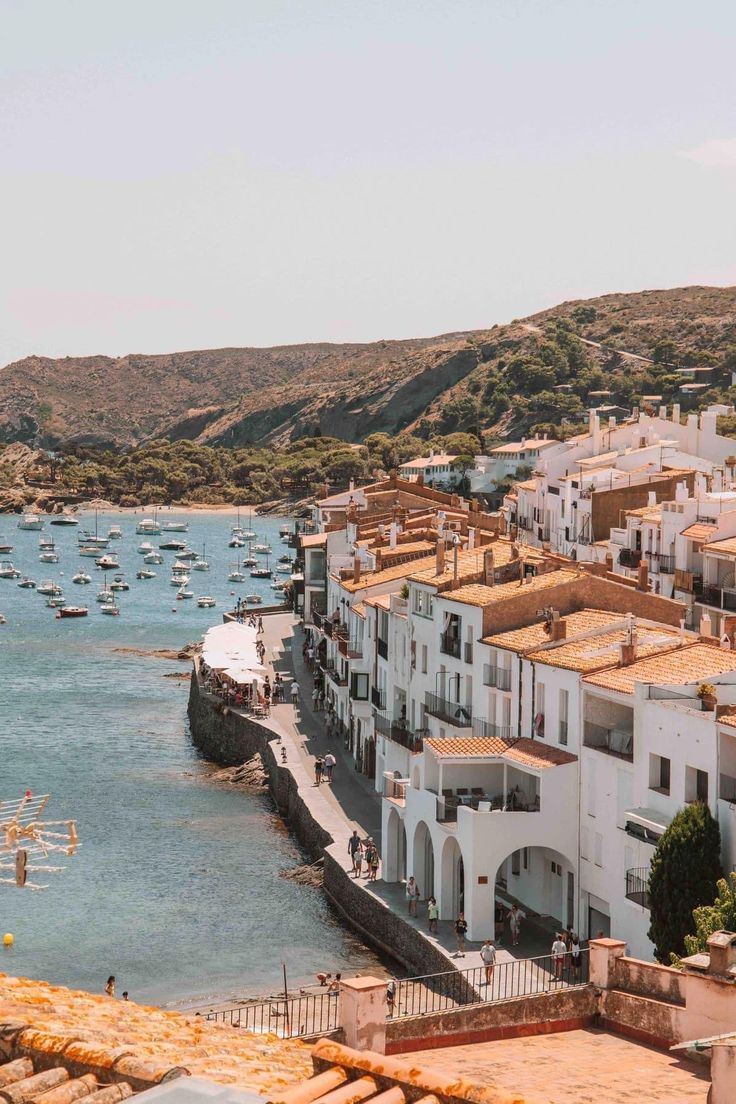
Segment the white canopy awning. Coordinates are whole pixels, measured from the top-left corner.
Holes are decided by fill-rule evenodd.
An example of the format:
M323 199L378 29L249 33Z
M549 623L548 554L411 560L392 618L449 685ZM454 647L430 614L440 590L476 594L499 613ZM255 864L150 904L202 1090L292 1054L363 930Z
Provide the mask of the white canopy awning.
M257 629L235 622L230 622L210 628L204 635L202 654L203 661L214 669L223 670L229 668L248 669L261 668L256 649Z

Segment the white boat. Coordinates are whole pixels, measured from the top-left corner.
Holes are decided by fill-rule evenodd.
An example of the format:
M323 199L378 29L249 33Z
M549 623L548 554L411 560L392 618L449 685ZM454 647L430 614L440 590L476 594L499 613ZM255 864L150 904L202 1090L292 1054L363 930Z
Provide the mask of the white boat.
M143 541L138 547L137 552L145 556L154 551L155 551L153 544L149 541Z
M163 523L162 528L163 532L188 532L189 526L188 522L180 521L169 521Z
M118 525L111 525L107 535L108 540L121 539L123 535L121 527Z
M249 542L248 549L248 554L242 561L243 566L249 567L253 567L257 565L258 561L256 557L252 555L252 547Z
M245 547L246 542L244 537L239 534L232 534L228 547L233 548L241 548Z
M212 608L216 606L216 602L214 598L210 596L203 596L205 595L197 597L197 606L200 608Z
M115 591L126 591L130 590L130 585L122 575L116 575L110 585L110 590Z
M25 589L36 589L36 581L28 577L22 577L18 583L18 587Z
M39 539L39 551L47 548L53 549L55 548L55 544L53 536L41 535Z
M280 537L288 536L290 533L290 525L286 524L279 527L279 533Z
M120 607L114 602L114 596L112 601L108 601L101 605L100 610L101 613L111 616L120 616Z
M272 548L270 544L266 543L257 543L252 545L253 552L260 555L270 555L272 552Z
M156 577L156 573L150 570L146 569L141 569L136 574L136 578L140 580L145 580L150 579Z
M120 564L117 558L114 554L106 554L95 561L97 567L106 570L115 570L120 568Z
M263 599L261 595L255 594L248 594L244 596L243 601L248 604L261 604Z
M42 530L44 522L40 515L31 512L27 512L22 514L20 519L17 524L17 528L25 530Z
M144 556L144 563L148 564L152 564L161 565L163 562L163 556L157 551L153 550Z
M286 584L278 581L273 581L270 585L272 590L282 593L285 592Z
M189 581L189 576L181 573L173 573L170 580L170 586L177 587L185 586Z
M280 564L282 565L277 566L277 573L290 575L292 570L290 565L286 565Z
M205 557L206 546L203 542L202 552L202 556L197 558L197 559L192 565L193 569L199 571L209 571L210 566Z
M16 579L21 577L21 572L15 568L12 562L7 560L3 561L0 561L0 578Z
M267 566L262 567L255 567L250 570L250 574L251 578L270 578L272 575L272 569Z
M59 556L57 552L51 548L47 548L39 553L39 561L43 563L59 563Z
M192 591L187 589L183 585L178 591L176 597L177 600L181 600L192 599L194 596Z
M105 583L105 586L98 591L95 597L96 602L103 604L114 602L114 594Z
M45 605L50 608L57 609L61 608L66 605L66 600L61 593L48 597Z
M36 588L39 594L49 596L58 596L62 594L62 588L60 585L49 580L45 580L38 584Z
M257 535L252 526L252 511L249 511L247 527L243 528L240 525L240 514L238 509L238 522L237 526L233 528L232 533L236 532L246 541L257 540Z
M190 565L184 561L180 561L178 556L172 567L172 572L177 573L175 572L187 573L190 569Z
M100 550L96 545L83 544L78 547L78 555L85 557L91 557L98 558Z
M5 616L2 614L0 614L0 625L4 625L7 624L7 620Z
M98 530L98 511L95 509L95 524L94 533L90 533L89 530L84 530L78 537L78 543L93 546L100 548L106 548L108 543L108 537L100 536Z
M50 525L69 526L76 526L80 523L77 518L67 513L63 512L61 513L50 518Z
M153 535L159 535L161 532L161 526L155 518L153 519L142 519L136 526L136 534Z
M159 544L159 549L166 551L173 551L178 552L187 548L186 541L176 538L168 538L167 540Z
M239 559L233 564L231 564L231 570L227 577L229 582L240 583L245 582L246 578L245 574L241 569L241 564Z
M82 571L80 571L72 577L72 583L82 585L90 584L92 580L90 575Z
M185 545L185 547L177 551L177 558L182 560L191 561L196 560L198 557L196 552L188 546Z

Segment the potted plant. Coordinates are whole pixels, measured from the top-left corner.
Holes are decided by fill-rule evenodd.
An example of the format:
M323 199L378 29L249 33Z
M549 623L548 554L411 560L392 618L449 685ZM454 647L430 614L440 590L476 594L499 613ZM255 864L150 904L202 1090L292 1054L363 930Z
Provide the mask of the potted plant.
M698 686L697 695L702 704L703 710L708 711L713 711L716 707L717 702L716 693L716 689L714 685L709 683L702 683Z

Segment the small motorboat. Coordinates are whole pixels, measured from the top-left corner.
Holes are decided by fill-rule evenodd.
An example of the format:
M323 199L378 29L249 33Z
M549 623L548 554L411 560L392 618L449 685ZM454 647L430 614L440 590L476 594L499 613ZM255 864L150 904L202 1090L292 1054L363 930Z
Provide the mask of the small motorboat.
M171 575L170 586L177 587L185 586L189 581L189 575L178 572Z
M109 588L105 587L97 592L95 599L99 604L104 604L114 602L114 593Z
M270 584L272 590L282 593L286 590L286 584L275 580Z
M59 609L64 607L66 603L65 598L60 593L59 595L47 597L46 606L53 609Z
M103 570L114 570L120 568L120 564L117 558L114 554L106 554L95 561L97 567Z
M202 559L198 559L191 565L192 569L197 571L204 572L210 570L210 566L207 560Z
M187 589L184 585L178 591L176 597L177 600L181 600L192 599L194 596L192 591Z
M114 597L111 601L106 602L100 606L100 613L111 616L120 616L120 607L115 602Z
M292 570L290 564L280 564L277 568L277 573L282 574L290 575Z
M188 522L180 521L169 521L162 524L162 530L165 532L188 532L189 526Z
M18 528L24 530L42 530L44 522L40 515L31 512L23 513L17 524Z
M206 596L202 595L197 598L197 606L200 608L212 608L216 606L216 602L214 598L210 596Z
M182 561L177 557L172 567L172 572L176 573L178 572L182 573L186 573L190 570L190 566L187 562Z
M141 569L136 574L136 578L140 580L144 580L149 579L156 577L156 573L150 570L146 569Z
M239 570L235 569L229 573L227 578L229 582L238 583L243 583L246 581L246 577L245 573Z
M136 534L153 535L159 535L161 532L161 527L156 519L144 519L136 524Z
M138 547L137 552L145 556L145 555L149 554L154 551L154 545L149 541L143 541Z
M283 554L285 555L280 556L278 562L281 564L291 564L291 557L287 554Z
M91 583L91 576L83 571L78 571L72 578L72 583L80 585L86 585Z
M12 562L7 560L3 561L0 561L0 578L16 579L21 577L21 572L15 568Z
M161 565L163 562L163 556L158 552L153 550L144 556L144 563L148 564L152 564Z
M250 570L250 574L251 578L270 578L272 575L272 569L267 566L262 567L255 567Z
M177 558L186 561L194 561L198 559L198 554L188 546L186 546L177 552Z
M246 567L253 567L257 566L258 562L257 558L249 555L242 560L242 565Z
M164 551L174 551L179 552L187 547L186 542L175 538L171 538L163 542L159 543L159 548Z
M244 596L243 601L247 604L261 604L263 600L261 595L257 594L248 594Z
M98 550L106 548L109 542L107 537L100 536L96 533L93 534L86 530L77 536L79 543L96 547Z
M7 624L7 620L5 616L2 614L0 614L0 625L4 625Z
M126 591L130 590L130 585L121 573L114 576L113 582L110 585L110 591Z
M0 554L5 555L12 553L13 549L13 545L9 543L4 542L0 542Z
M36 589L36 581L31 578L23 576L18 583L18 587L25 589Z
M59 556L53 547L47 547L42 550L39 555L39 561L43 563L59 563Z
M76 618L85 617L88 615L88 611L87 607L75 606L65 606L60 608L56 615L57 619L66 618Z
M55 543L53 537L49 536L41 535L39 539L39 551L47 548L54 549L55 547Z
M60 596L62 593L62 588L60 585L49 580L45 580L38 584L36 588L39 594L47 596Z
M291 531L290 526L288 524L280 526L279 531L279 536L283 538L284 537L289 535Z
M55 515L50 518L50 525L67 526L76 526L80 523L77 518L67 513L63 512L62 513Z
M78 554L83 557L92 557L97 558L99 555L99 548L93 544L81 544L78 549Z
M238 534L234 534L228 543L228 547L237 549L245 547L246 541L242 536Z
M260 555L270 555L272 552L272 548L270 544L266 543L255 543L252 547L253 552Z
M121 539L123 535L121 527L118 525L112 525L108 531L107 538L109 540Z

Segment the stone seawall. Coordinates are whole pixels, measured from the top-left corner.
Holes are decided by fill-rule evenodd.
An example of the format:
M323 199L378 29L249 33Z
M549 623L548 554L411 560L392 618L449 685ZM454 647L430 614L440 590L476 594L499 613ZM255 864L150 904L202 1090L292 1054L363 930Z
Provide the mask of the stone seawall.
M336 831L342 831L347 839L351 828L347 821L332 832L319 822L299 788L300 767L282 763L278 733L265 725L224 707L220 699L204 691L198 681L196 662L190 686L188 711L193 742L206 758L224 766L239 765L259 751L268 777L269 791L280 814L299 843L313 859L324 857L324 893L338 914L369 943L416 975L453 971L448 959L416 930L362 885L357 883L343 866L345 843L334 838ZM302 772L304 786L308 777Z

